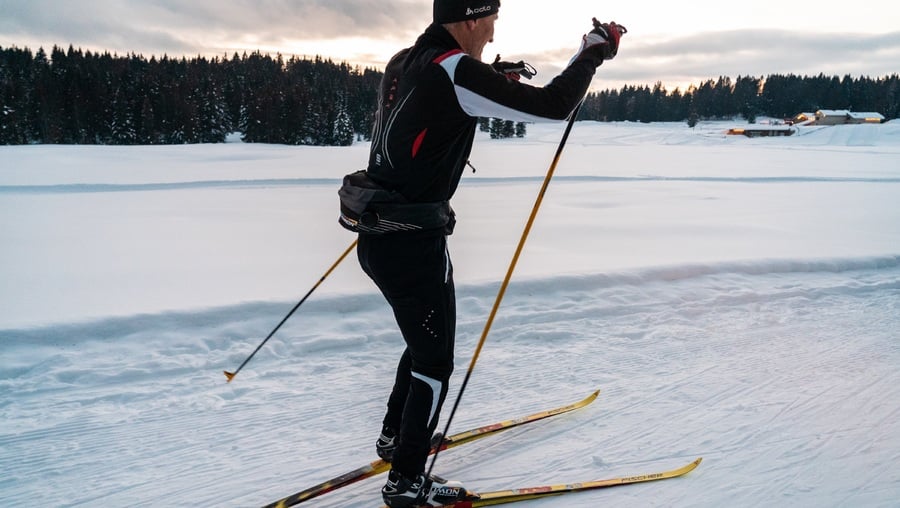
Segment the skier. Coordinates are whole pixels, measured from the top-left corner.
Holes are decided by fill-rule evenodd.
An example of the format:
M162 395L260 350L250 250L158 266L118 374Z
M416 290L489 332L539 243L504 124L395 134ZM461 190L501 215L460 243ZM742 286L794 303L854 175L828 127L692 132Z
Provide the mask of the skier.
M384 502L394 508L451 504L468 494L460 482L449 482L426 474L425 465L453 368L456 313L453 271L447 247L447 236L452 233L456 220L449 203L458 185L472 147L478 117L496 117L520 122L565 120L582 99L599 64L616 56L621 30L615 23L599 24L582 38L581 45L565 69L544 88L521 83L506 71L517 67L503 62L482 63L482 53L487 43L492 41L500 4L499 0L433 0L433 21L411 47L398 52L387 64L381 84L367 169L345 176L341 190L341 225L359 234L357 252L360 265L389 302L406 345L399 362L375 452L393 465L382 491Z

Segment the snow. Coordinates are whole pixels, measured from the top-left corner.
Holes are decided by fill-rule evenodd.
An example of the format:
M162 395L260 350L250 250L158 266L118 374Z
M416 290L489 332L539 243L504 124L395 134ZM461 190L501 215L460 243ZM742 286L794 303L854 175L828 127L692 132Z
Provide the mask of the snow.
M900 476L900 123L802 128L792 137L750 139L723 134L733 123L669 124L576 124L450 432L573 402L600 388L600 398L586 409L442 453L434 471L482 490L625 476L680 466L702 455L703 464L684 478L530 502L536 507L653 506L899 506ZM336 221L338 180L366 161L366 144L343 148L232 144L152 147L0 146L0 506L258 506L374 460L373 446L401 344L389 309L350 256L229 385L221 371L235 369L354 240ZM448 414L562 131L559 125L531 126L525 140L479 140L453 205L460 219L451 244L458 291L457 367L444 417ZM379 506L379 477L308 502L317 507Z

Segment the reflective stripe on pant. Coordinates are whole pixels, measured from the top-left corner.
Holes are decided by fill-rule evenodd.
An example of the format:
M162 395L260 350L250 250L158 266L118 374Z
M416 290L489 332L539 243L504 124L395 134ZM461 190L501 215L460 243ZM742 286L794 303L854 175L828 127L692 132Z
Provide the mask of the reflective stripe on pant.
M394 455L393 468L405 476L412 477L424 470L432 435L437 427L441 408L447 393L449 379L452 372L456 314L452 266L443 236L426 237L382 236L361 235L358 250L360 265L376 284L391 306L407 347L400 359L393 389L389 399L384 425L399 430L398 448Z

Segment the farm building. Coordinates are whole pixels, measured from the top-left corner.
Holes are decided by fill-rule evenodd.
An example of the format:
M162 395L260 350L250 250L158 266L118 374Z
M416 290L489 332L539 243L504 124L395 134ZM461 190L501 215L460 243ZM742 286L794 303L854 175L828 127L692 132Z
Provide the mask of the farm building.
M852 112L848 110L818 110L815 114L815 125L822 125L862 124L867 123L881 123L884 119L883 115L875 112Z
M731 128L726 134L733 135L743 135L749 137L789 136L793 134L794 130L789 125L750 125L748 126Z

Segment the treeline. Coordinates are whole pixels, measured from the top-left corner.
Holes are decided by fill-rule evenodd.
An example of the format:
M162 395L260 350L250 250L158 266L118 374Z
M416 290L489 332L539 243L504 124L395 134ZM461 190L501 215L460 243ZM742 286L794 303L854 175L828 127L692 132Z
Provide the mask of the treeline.
M708 119L729 119L740 116L753 123L757 117L790 118L801 112L814 112L821 109L844 109L863 112L879 112L887 119L900 118L900 76L895 74L881 78L826 76L822 74L813 77L775 74L767 77L738 77L734 82L729 76L703 82L699 87L691 86L688 90L668 92L660 82L652 86L627 86L620 89L588 94L579 116L580 119L603 121L635 121L639 122L682 121L693 118Z
M240 132L244 141L312 145L349 145L356 139L369 137L382 73L320 58L302 59L253 53L220 58L149 58L134 54L122 56L78 50L70 46L67 51L55 46L50 52L0 47L0 144L58 143L73 144L156 144L222 142L230 132ZM896 74L882 78L775 75L765 77L721 77L684 90L667 91L663 85L631 86L588 94L578 118L602 121L682 121L690 119L728 119L741 116L752 122L759 116L783 118L820 109L846 109L879 112L889 119L900 117L900 78ZM525 136L525 124L481 119L481 128L495 137Z
M161 144L223 142L229 132L241 132L244 141L312 145L350 145L356 134L370 132L381 72L369 69L363 70L319 58L283 60L281 55L273 57L256 52L228 58L145 58L141 55L117 56L70 48L66 51L54 46L49 57L41 48L34 54L28 49L0 48L0 144L53 143L78 144Z

